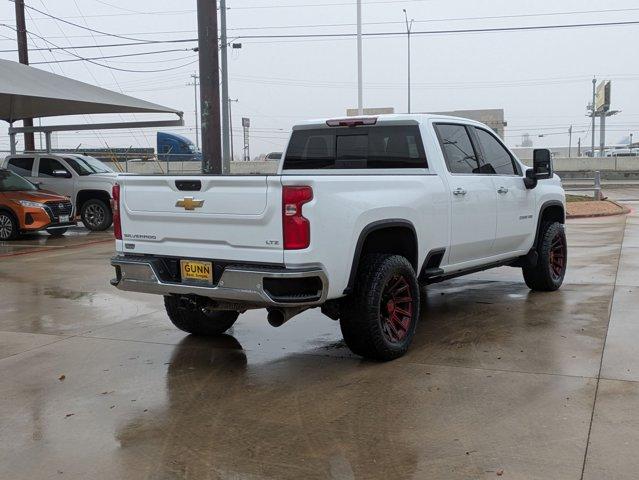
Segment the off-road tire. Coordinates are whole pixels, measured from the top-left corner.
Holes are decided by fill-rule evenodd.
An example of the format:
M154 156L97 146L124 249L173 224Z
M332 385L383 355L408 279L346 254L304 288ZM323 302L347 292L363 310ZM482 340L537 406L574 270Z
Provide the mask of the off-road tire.
M558 290L561 286L564 280L567 266L567 245L564 227L561 223L555 222L543 223L537 248L538 260L536 266L525 266L522 268L524 280L526 284L531 290L548 292Z
M68 230L67 228L61 228L57 229L48 229L46 230L49 235L54 238L62 237Z
M344 340L353 353L372 360L389 361L403 356L409 348L416 330L420 312L420 289L412 266L405 257L396 255L375 254L365 256L360 262L353 292L341 305L340 324ZM396 289L398 296L392 295L394 285L398 285ZM394 299L403 301L398 304ZM411 315L403 315L406 311ZM401 304L401 308L396 307Z
M188 309L180 308L179 297L165 296L164 298L165 308L171 322L179 329L192 334L200 336L214 336L221 335L234 325L239 316L239 312L231 311L219 311L206 313L199 309Z
M81 210L81 216L84 226L91 231L103 231L108 229L112 224L112 212L110 206L102 200L96 199L90 199L83 204Z
M5 241L12 240L16 239L19 235L19 226L17 220L14 215L9 212L2 210L4 211L0 211L0 241Z

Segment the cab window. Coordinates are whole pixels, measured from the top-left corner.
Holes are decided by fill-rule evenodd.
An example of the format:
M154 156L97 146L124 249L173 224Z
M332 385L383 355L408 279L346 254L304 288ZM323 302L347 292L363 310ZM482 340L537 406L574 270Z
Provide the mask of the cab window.
M487 173L499 175L518 175L518 171L511 155L508 151L492 134L485 130L478 128L474 128L480 144L483 155L482 169Z
M34 163L34 158L26 158L23 157L19 158L14 158L8 161L7 169L16 173L21 176L26 177L32 176L33 165Z
M478 160L468 131L465 125L451 124L435 124L434 126L442 149L449 172L455 174L467 174L480 173Z
M47 158L41 158L39 164L39 171L38 176L41 177L49 178L53 177L53 172L57 170L61 170L69 172L68 170L62 163L55 159Z

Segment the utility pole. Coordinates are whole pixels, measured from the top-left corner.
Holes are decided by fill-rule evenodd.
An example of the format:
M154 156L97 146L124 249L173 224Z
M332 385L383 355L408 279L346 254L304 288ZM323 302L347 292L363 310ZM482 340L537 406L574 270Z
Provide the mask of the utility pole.
M226 0L220 0L220 24L221 36L220 40L221 44L221 66L222 80L221 84L222 104L222 146L223 168L223 173L226 174L230 173L230 164L231 158L230 154L229 127L229 104L228 81L228 52L226 12Z
M230 139L230 143L231 161L234 161L234 143L233 130L232 111L232 107L231 103L234 102L236 103L240 100L236 99L229 99L229 125Z
M596 78L593 78L592 83L592 99L591 110L592 118L591 133L592 137L591 142L591 149L592 157L595 158L595 136L596 122L595 124L596 118L596 82L597 82Z
M581 137L579 137L578 140L578 149L577 156L580 157L581 157L582 153L581 155Z
M198 104L199 100L198 96L199 76L196 74L192 74L191 76L193 79L193 83L188 85L194 85L194 96L195 118L195 124L196 146L199 150L200 147L199 138L200 131L199 130L199 119Z
M218 33L216 0L197 0L198 24L198 40L202 133L202 173L207 174L222 174L222 163L220 116L220 97L219 86L220 82L218 54Z
M409 23L407 12L407 9L403 9L405 16L406 25L407 31L407 56L408 72L407 79L408 84L407 86L408 98L407 102L408 106L408 114L412 113L411 112L411 33L414 20L412 18Z
M568 157L571 158L572 148L572 139L573 127L571 124L568 131L569 133L569 148Z
M362 0L357 0L357 44L358 66L358 115L363 115L363 67L362 34Z
M15 0L16 25L17 41L19 60L20 64L29 65L28 52L27 34L25 16L25 9L24 0ZM33 133L24 133L24 140L25 144L24 151L35 151L35 142ZM23 119L23 127L33 127L33 119Z
M633 133L630 133L630 144L629 148L631 148L632 150L633 142Z

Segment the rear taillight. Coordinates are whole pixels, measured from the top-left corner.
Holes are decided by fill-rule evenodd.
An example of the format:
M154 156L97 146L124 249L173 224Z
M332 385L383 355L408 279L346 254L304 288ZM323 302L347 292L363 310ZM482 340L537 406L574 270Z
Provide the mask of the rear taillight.
M283 189L283 208L282 212L284 247L285 250L300 250L310 247L310 221L303 216L302 207L313 199L313 191L311 187L307 186L299 186L289 187L285 186Z
M122 240L121 218L120 215L120 184L115 184L112 188L112 211L114 231L114 237L118 240Z

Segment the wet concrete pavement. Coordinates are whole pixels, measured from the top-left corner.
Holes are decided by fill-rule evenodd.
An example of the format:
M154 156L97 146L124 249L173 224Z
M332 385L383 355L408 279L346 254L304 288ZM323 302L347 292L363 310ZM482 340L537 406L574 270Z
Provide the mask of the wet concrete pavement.
M36 236L0 248L0 479L409 479L581 479L635 479L639 470L639 361L636 344L639 340L639 216L569 221L570 266L566 284L558 293L530 293L517 269L503 268L429 287L425 295L422 319L413 348L406 357L388 364L373 364L352 356L342 343L338 324L311 310L278 330L267 326L264 310L244 314L229 335L213 340L194 339L172 327L158 297L120 293L109 286L111 245L108 234L87 235L77 231L65 240Z

